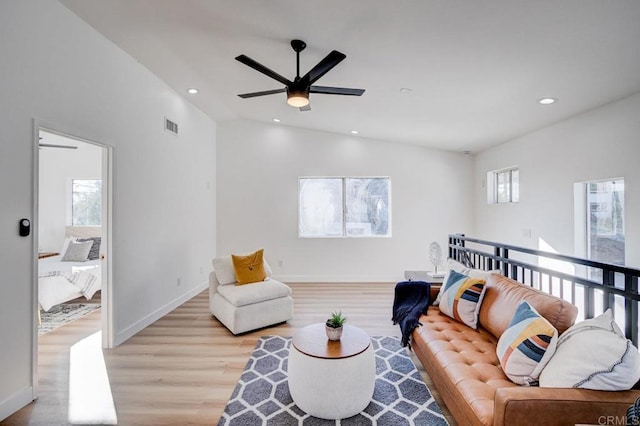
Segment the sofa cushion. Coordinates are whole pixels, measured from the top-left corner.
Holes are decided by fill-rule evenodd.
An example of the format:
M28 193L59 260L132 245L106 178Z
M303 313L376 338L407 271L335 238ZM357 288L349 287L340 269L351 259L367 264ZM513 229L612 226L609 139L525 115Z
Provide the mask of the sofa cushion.
M268 300L289 296L292 290L286 285L276 280L271 279L266 281L261 282L250 285L236 286L225 285L217 287L217 292L233 305L238 307L261 302Z
M442 297L439 305L441 312L461 322L474 329L477 329L478 312L481 305L484 293L485 281L481 279L472 278L454 271L450 271L447 282L444 283L441 291Z
M540 377L540 387L580 388L611 391L628 390L640 379L640 353L624 335L615 322L611 310L607 311L595 318L578 323L561 335L558 342L556 354L552 358Z
M537 383L541 372L552 356L555 351L558 338L557 330L543 317L538 314L527 301L522 301L518 307L515 314L508 327L499 339L496 350L502 368L506 375L515 383L521 385L531 385Z
M445 391L454 399L457 410L463 410L468 419L480 419L480 422L468 424L493 424L494 398L497 387L518 387L505 376L496 353L497 338L482 328L475 330L442 314L436 307L431 307L426 314L420 317L421 326L413 332L413 349L416 353L427 357L427 362L421 359L425 367L429 371L441 392Z
M247 255L238 255L232 254L231 256L237 283L237 285L254 283L263 281L267 278L264 266L263 255L265 250L261 249Z
M493 270L487 271L479 269L470 268L459 262L449 257L446 262L447 264L446 268L446 272L443 278L443 283L446 283L448 279L450 273L453 271L466 275L472 278L477 278L485 280L487 279L489 275L496 273L499 274L501 270ZM443 292L439 292L433 303L434 306L438 306L440 302L442 293Z
M236 284L236 279L235 272L231 256L227 255L228 256L220 256L213 259L212 263L219 285L223 286L225 285ZM272 271L266 259L264 259L264 267L267 277L272 277Z
M577 313L577 308L567 301L540 291L501 275L493 274L486 279L486 291L479 314L479 321L482 326L498 338L504 333L514 315L517 308L522 301L526 301L561 334L574 324Z

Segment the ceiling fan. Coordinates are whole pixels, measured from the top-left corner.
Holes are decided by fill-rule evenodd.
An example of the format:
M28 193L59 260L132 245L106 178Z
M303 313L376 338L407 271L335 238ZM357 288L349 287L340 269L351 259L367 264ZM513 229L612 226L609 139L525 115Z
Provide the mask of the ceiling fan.
M297 74L293 82L288 79L250 58L245 55L239 55L235 59L244 64L268 76L285 85L285 87L278 89L240 94L238 96L242 98L249 98L287 92L287 103L293 107L297 107L302 111L306 111L310 110L309 101L309 94L313 93L338 95L361 96L365 91L365 89L360 89L320 86L312 85L318 80L339 63L347 57L344 54L335 50L331 52L308 72L304 76L300 77L300 52L304 50L306 46L305 42L297 39L291 41L291 46L296 53Z

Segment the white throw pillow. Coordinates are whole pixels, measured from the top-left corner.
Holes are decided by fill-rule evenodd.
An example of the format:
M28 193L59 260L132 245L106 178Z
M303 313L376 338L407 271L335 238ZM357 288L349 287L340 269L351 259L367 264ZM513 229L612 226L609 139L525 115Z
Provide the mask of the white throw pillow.
M212 260L212 264L218 281L220 285L227 285L236 283L236 279L235 272L232 259L230 255L224 256L217 257ZM266 259L264 259L264 267L267 277L265 280L270 278L272 275L272 271Z
M63 261L78 262L83 262L88 260L88 256L92 246L94 242L90 241L82 242L77 242L71 241L68 246L61 260Z
M579 388L610 391L629 390L640 378L640 354L637 349L624 335L615 322L611 310L607 311L598 317L575 324L561 335L558 341L555 353L540 375L540 387Z
M447 282L450 272L453 271L460 273L467 276L471 278L475 278L482 279L486 281L490 275L495 273L499 274L502 272L499 270L495 270L485 271L483 270L470 268L455 260L448 257L447 262L447 271L443 279L443 286ZM432 305L439 306L442 295L442 291L440 291Z

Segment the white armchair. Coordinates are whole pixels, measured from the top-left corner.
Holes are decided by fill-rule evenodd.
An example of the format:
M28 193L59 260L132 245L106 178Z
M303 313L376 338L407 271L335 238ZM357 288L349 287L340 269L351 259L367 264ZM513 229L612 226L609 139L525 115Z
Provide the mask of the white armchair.
M248 284L236 285L236 279L231 256L223 256L212 259L214 269L209 276L210 285L209 292L210 312L235 335L256 329L287 321L293 317L293 300L291 296L291 289L286 285L271 278L272 272L265 259L264 265L267 278L263 282Z

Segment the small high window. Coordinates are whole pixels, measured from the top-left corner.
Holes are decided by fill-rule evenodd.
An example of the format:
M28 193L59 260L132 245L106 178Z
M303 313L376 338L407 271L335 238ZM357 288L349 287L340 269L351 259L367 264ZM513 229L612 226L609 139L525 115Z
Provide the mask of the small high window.
M512 167L508 168L487 172L487 199L489 204L498 203L514 203L519 202L519 167Z

